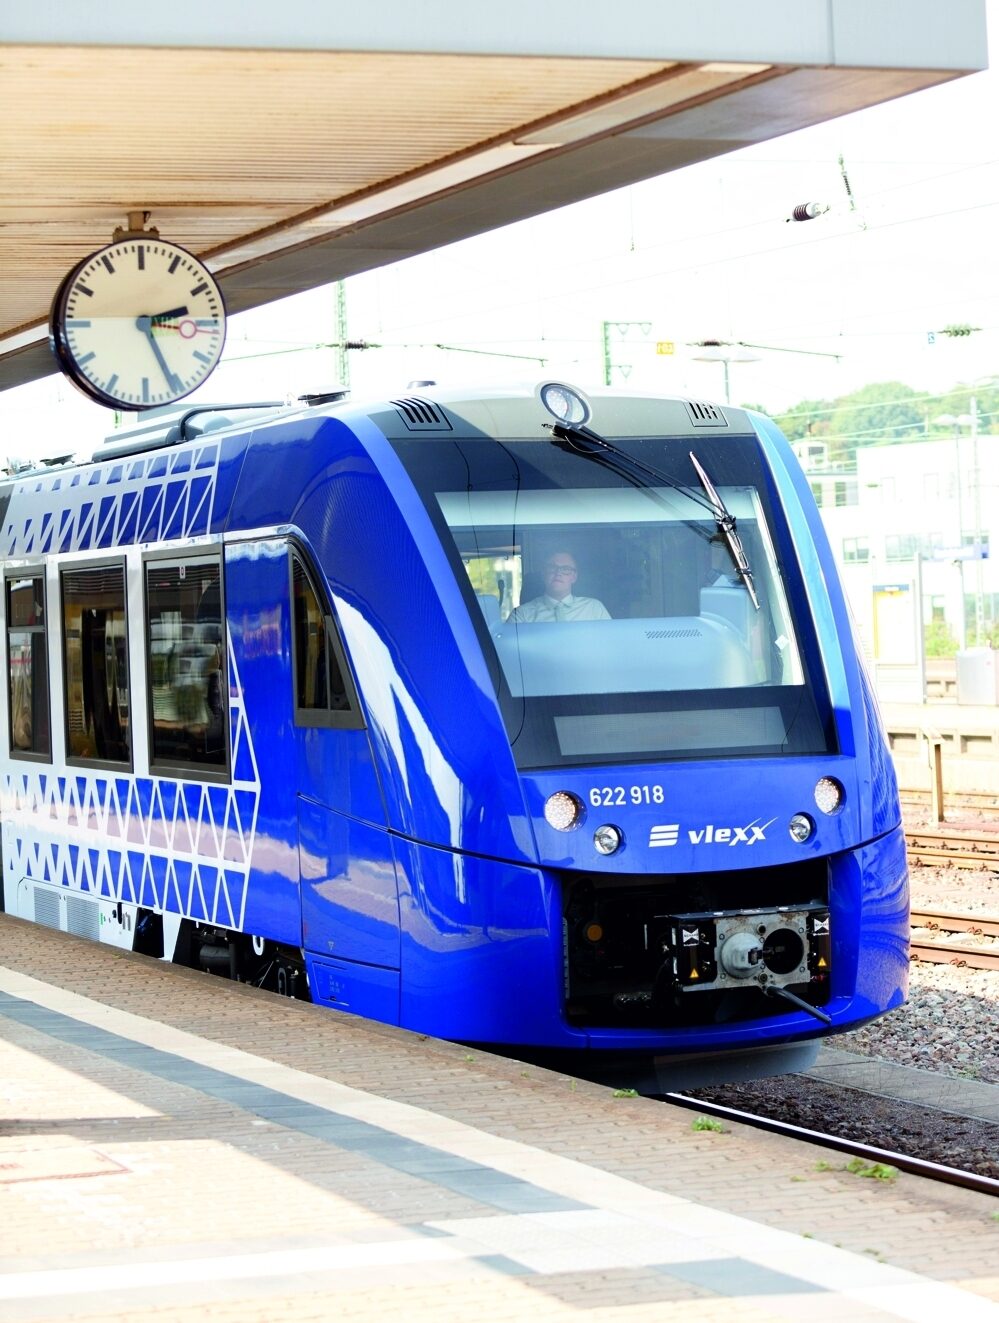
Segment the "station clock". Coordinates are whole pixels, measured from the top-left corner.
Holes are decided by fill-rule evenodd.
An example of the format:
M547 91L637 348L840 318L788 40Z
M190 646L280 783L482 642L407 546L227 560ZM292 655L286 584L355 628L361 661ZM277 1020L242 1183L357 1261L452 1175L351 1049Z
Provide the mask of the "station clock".
M175 402L192 392L207 379L220 359L225 339L226 323L225 304L218 284L202 262L185 249L159 238L154 230L123 235L78 263L63 279L54 297L50 319L50 343L61 370L73 383L94 400L114 408L142 410Z

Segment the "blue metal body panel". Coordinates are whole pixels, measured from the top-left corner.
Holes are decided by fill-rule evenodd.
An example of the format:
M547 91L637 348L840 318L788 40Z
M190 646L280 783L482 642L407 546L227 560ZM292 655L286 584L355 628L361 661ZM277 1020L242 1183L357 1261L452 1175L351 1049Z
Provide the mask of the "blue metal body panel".
M398 969L388 969L352 962L323 959L306 954L306 967L314 1000L335 1009L394 1025L399 1023L400 975Z
M2 809L20 843L4 855L7 874L167 912L302 951L314 1000L426 1033L456 1039L536 1046L668 1052L715 1051L827 1033L806 1011L666 1029L578 1027L565 1015L565 881L587 876L609 886L639 877L655 882L710 873L732 875L741 906L754 908L751 870L827 864L832 933L831 1033L900 1005L906 992L908 918L905 862L897 789L869 680L854 645L849 614L814 501L788 445L771 420L750 414L785 527L780 555L796 558L808 596L816 656L829 696L839 752L820 756L754 757L518 771L476 625L431 518L394 448L369 411L349 406L332 413L306 412L245 431L57 474L12 491L2 545L7 560L71 556L79 551L224 541L224 601L230 648L231 785L206 787L153 775L65 775L65 769L5 764ZM305 554L329 596L355 679L364 729L295 724L288 547ZM75 824L87 805L112 796L134 831L121 851L83 836L71 846L31 843L46 802L70 803ZM556 790L574 793L586 808L580 829L556 832L545 820L545 800ZM836 777L846 791L842 809L828 817L816 811L813 788L819 776ZM607 822L623 831L624 847L608 857L594 849L593 831ZM817 830L803 846L788 835L794 813L810 814Z
M303 934L305 948L346 960L395 969L400 967L399 905L394 859L389 834L299 797L299 845L302 888Z
M402 1024L439 1036L469 1040L583 1046L586 1037L567 1028L559 1012L561 977L561 910L553 880L540 870L401 841L397 843L402 929ZM483 1040L483 1023L495 1030Z
M389 829L403 835L494 857L533 859L533 842L526 826L522 792L485 665L468 614L435 533L409 479L380 432L362 416L349 429L337 419L318 420L302 432L300 423L278 425L256 438L231 525L250 528L279 521L299 529L325 575L356 675L364 676L361 693L385 804L354 809L366 821L379 821L386 812ZM279 477L267 488L252 476L262 471Z
M242 543L228 549L225 574L226 608L234 650L241 660L240 671L245 707L250 716L250 727L260 789L250 863L250 882L242 930L296 946L302 945L302 914L296 837L297 808L296 795L297 765L290 693L286 676L289 642L287 550L282 543Z

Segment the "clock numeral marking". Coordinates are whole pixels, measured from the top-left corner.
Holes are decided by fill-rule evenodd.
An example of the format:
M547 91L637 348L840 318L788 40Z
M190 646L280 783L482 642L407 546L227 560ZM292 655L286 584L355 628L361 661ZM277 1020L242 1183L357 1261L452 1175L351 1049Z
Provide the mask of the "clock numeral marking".
M89 297L93 297L93 291L88 287L80 282L79 281L75 287L76 291L84 293Z
M145 268L145 248L143 244L138 244L136 250L138 269L143 271Z
M207 364L213 362L213 356L198 350L193 351L193 356L202 362Z
M105 255L102 258L103 264L109 273L115 273L115 268L109 256Z
M82 366L96 357L96 351L91 351L75 360L78 366Z
M146 377L142 377L142 398L143 402L148 403L149 399L149 379Z
M64 326L68 329L85 329L92 327L92 321L85 319L67 319Z
M181 256L175 256L169 265L168 270L170 274L173 274L176 270L181 260Z
M118 380L118 374L115 372L106 384L105 389L108 393L113 392Z
M189 291L191 297L196 296L208 288L207 282L203 281Z

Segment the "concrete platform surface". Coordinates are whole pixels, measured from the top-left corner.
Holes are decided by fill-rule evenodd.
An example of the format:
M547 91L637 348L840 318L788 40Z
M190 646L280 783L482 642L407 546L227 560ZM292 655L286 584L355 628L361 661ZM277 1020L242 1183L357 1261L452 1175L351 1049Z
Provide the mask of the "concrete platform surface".
M975 1080L943 1075L930 1071L876 1060L838 1049L828 1043L823 1045L816 1064L804 1073L818 1080L882 1097L898 1098L906 1102L999 1125L999 1086ZM891 1146L886 1137L886 1148Z
M999 1320L999 1201L902 1174L887 1182L854 1174L836 1152L742 1128L700 1129L690 1112L533 1067L286 1000L0 916L0 1317L4 1320L240 1320L613 1320L748 1323L787 1319L871 1321Z

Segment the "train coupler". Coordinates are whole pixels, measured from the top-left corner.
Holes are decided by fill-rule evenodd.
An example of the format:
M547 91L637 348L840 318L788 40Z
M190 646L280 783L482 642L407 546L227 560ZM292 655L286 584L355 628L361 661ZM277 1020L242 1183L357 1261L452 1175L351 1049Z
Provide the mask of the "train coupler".
M753 986L778 997L787 986L829 981L831 961L830 913L827 905L818 901L766 910L704 912L669 915L663 954L672 962L673 986L683 993L728 990Z

